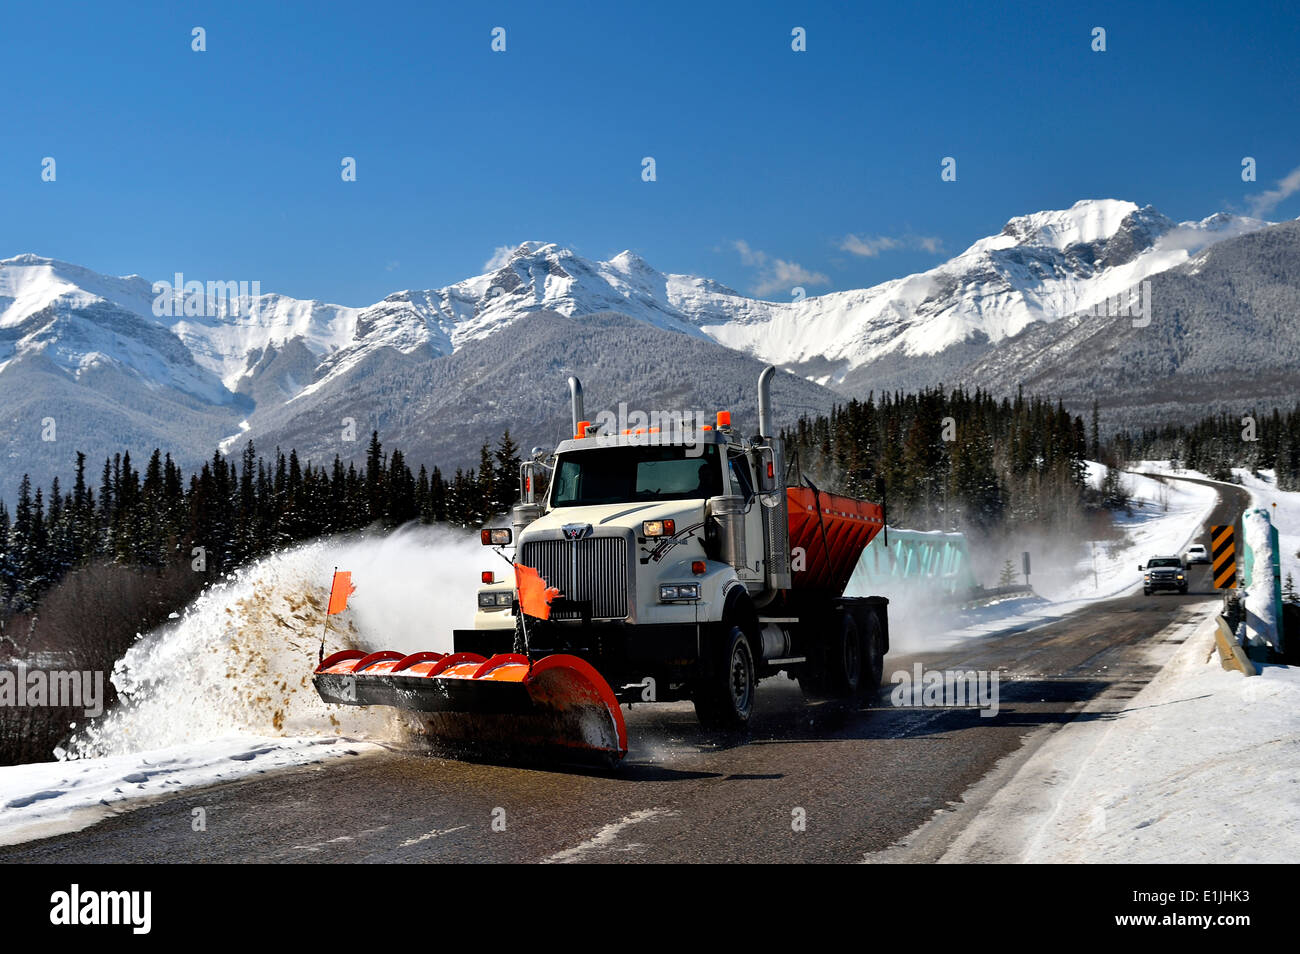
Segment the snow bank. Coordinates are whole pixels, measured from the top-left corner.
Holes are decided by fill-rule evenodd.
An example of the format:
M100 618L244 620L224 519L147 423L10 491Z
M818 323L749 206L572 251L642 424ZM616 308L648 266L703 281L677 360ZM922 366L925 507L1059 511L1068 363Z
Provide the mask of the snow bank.
M1248 584L1245 595L1246 625L1246 643L1250 646L1279 648L1280 613L1279 582L1273 573L1276 559L1273 533L1268 511L1262 508L1251 508L1242 515L1242 544L1241 558L1246 568L1244 578Z
M61 753L63 762L0 768L0 840L20 831L58 830L53 820L174 790L373 748L364 743L404 741L414 724L395 709L326 706L310 684L325 619L323 611L334 566L351 570L356 590L345 613L332 618L326 653L342 648L448 651L453 628L471 625L478 581L473 569L486 558L478 539L436 528L414 526L389 533L317 541L261 560L208 589L175 621L144 637L120 660L111 678L124 702L97 722L77 728Z
M1300 669L1267 665L1257 678L1222 669L1213 648L1212 616L1167 632L1168 637L1188 636L1154 680L1112 717L1071 722L1044 743L955 841L944 861L988 860L1063 863L1115 862L1134 863L1277 863L1293 861L1300 838L1300 799L1295 798L1296 778L1300 776Z
M478 581L470 568L485 558L479 542L439 529L416 526L388 534L319 541L269 557L239 571L195 600L177 622L146 636L120 660L111 678L127 703L73 737L66 750L71 758L129 753L250 733L260 736L338 735L390 739L402 734L394 709L329 707L320 701L311 683L324 621L324 605L334 566L351 570L356 590L345 613L333 618L326 653L342 648L449 651L451 629L471 623Z
M1300 491L1278 491L1275 474L1272 470L1261 471L1258 477L1246 470L1236 469L1234 473L1251 495L1253 506L1268 510L1272 524L1278 532L1281 577L1284 584L1289 573L1300 589Z
M341 756L354 756L378 749L377 744L329 738L284 739L242 736L160 749L143 753L0 768L0 846L82 830L106 817L185 788L211 784Z

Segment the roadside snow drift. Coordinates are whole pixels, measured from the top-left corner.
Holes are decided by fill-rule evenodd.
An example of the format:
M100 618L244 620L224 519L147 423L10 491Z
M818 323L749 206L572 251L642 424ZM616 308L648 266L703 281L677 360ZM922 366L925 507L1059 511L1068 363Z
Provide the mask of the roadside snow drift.
M1028 760L961 834L943 860L1064 863L1292 863L1300 836L1300 802L1295 792L1300 772L1300 668L1266 665L1255 678L1222 669L1213 643L1212 605L1155 679L1111 718L1077 721L1061 729Z
M105 817L136 806L149 799L173 793L182 789L232 780L278 768L300 765L340 756L361 754L374 744L329 738L268 738L251 736L230 736L204 743L180 745L144 752L0 768L0 846L82 830Z
M261 560L206 590L178 619L141 639L119 662L111 678L124 702L102 719L74 730L58 762L0 768L0 842L29 838L64 826L83 827L122 801L363 750L370 744L407 739L408 721L394 709L328 706L320 701L311 682L325 620L324 608L334 567L351 570L356 590L345 613L332 617L325 652L346 649L450 650L451 629L471 625L477 584L472 568L486 558L477 540L436 528L410 527L388 534L319 541ZM68 820L97 808L79 824Z
M478 543L431 528L410 528L387 535L316 542L257 562L201 595L175 624L146 636L121 659L113 674L113 683L128 702L98 723L73 737L67 749L72 758L136 752L167 746L206 742L231 734L252 733L261 736L337 735L393 739L396 727L388 711L363 707L326 707L310 684L324 622L323 612L334 567L351 570L356 588L347 611L331 619L326 653L343 648L416 650L449 650L452 627L471 623L477 583L470 568L485 557Z

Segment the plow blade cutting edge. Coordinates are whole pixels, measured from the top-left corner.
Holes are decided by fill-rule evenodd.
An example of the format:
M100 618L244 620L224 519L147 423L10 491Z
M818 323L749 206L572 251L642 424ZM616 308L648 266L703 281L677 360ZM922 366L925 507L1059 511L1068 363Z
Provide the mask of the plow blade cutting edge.
M385 705L424 714L430 733L447 741L553 751L561 756L614 763L627 753L626 726L616 697L607 682L589 663L575 656L554 653L534 662L519 654L500 654L488 659L473 653L442 654L429 651L408 655L389 650L369 654L348 649L325 658L315 670L314 683L323 702L350 705Z

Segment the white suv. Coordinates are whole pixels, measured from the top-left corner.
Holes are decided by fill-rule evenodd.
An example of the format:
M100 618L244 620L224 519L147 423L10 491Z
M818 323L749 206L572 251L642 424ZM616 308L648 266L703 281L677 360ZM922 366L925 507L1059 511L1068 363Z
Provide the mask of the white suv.
M1189 546L1184 555L1184 563L1188 565L1196 563L1209 563L1209 555L1204 545L1194 544Z

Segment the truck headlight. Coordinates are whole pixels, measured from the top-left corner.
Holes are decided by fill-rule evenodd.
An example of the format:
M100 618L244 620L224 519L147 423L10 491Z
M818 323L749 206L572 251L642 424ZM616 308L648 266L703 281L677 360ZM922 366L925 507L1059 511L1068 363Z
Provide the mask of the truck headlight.
M508 591L506 592L499 592L495 594L497 606L510 606L513 602L513 593Z
M496 594L492 592L480 592L478 595L478 605L481 607L494 607L496 604Z
M672 537L675 533L675 521L671 519L664 520L653 520L643 521L642 526L642 534L647 537L658 537L665 536Z
M699 599L699 585L695 583L685 583L681 584L664 584L659 586L659 599L664 602Z
M509 591L497 592L491 591L478 592L478 606L484 608L507 607L511 605L513 600L513 593Z
M482 545L487 546L501 546L510 545L512 538L512 530L509 528L503 528L491 529L485 528L480 531L480 536Z

